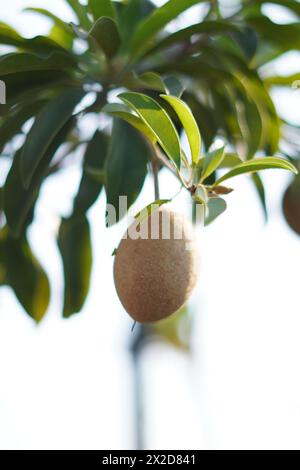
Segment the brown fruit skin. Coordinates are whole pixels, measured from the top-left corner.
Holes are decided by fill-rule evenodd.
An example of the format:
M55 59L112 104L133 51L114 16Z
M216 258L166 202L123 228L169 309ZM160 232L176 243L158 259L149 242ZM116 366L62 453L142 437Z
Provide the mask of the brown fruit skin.
M155 222L158 229L156 238L141 239L123 238L117 250L114 263L114 281L119 298L125 309L133 319L141 323L148 323L160 320L178 311L187 301L197 281L199 264L199 256L193 229L187 220L181 215L163 208L155 211L140 226L142 231L150 228L150 224ZM165 212L169 214L170 220L170 238L165 240L162 236L162 216ZM184 235L181 240L174 238L174 229L184 228ZM138 225L135 221L129 229Z
M292 183L286 190L284 194L282 206L284 215L287 222L291 229L299 235L300 235L300 185L296 183Z

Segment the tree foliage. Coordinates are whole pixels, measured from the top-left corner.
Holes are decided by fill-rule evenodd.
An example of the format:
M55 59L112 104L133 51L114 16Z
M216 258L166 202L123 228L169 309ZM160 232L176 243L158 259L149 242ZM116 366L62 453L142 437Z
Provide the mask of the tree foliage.
M0 78L7 86L7 105L0 105L0 148L12 164L0 193L1 230L0 235L0 283L11 287L26 311L38 322L44 316L49 300L49 285L46 275L32 253L27 237L27 229L34 219L34 212L41 188L47 178L61 169L55 158L59 154L66 158L79 146L87 147L82 154L82 177L70 216L62 220L57 241L63 263L65 282L64 316L68 317L81 309L87 295L92 264L92 251L87 213L102 191L106 192L108 202L117 206L119 195L127 195L131 205L138 197L147 173L147 165L155 159L172 170L190 192L195 202L206 207L206 223L210 223L227 208L223 196L231 190L220 185L229 178L244 173L254 173L252 179L266 215L265 193L262 181L256 172L268 168L280 168L295 171L293 164L297 166L300 142L294 144L287 155L286 146L290 141L290 133L298 130L279 116L271 96L272 86L292 86L300 74L287 77L269 76L261 69L288 51L300 49L300 24L298 20L289 25L274 23L264 12L264 3L284 6L299 19L300 9L298 1L241 1L229 14L218 1L168 0L159 9L149 0L89 0L85 7L77 0L65 0L77 19L75 23L67 23L46 9L32 8L28 10L51 20L52 26L48 35L25 39L8 24L0 23L0 44L10 47L11 51L0 56ZM112 130L99 128L88 143L82 141L81 116L100 113L113 121ZM181 14L196 6L188 25L183 26L178 20ZM184 155L180 138L184 131L187 135L191 156ZM85 108L80 104L87 94L93 96L93 103ZM217 138L223 138L224 148L210 148ZM111 92L120 91L117 102L111 99ZM184 179L182 169L190 170L190 180ZM19 269L13 267L17 256Z

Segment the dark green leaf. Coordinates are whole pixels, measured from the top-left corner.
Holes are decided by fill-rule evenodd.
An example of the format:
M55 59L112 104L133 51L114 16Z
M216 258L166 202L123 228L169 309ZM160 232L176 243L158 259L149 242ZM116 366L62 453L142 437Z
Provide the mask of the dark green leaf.
M93 26L89 34L89 37L93 38L98 46L102 49L107 58L111 59L118 51L121 43L119 32L115 21L110 18L104 17L100 17Z
M40 187L47 172L49 164L59 147L64 141L68 134L75 124L75 120L71 118L64 126L54 139L51 144L43 155L40 161L29 186L26 190L23 186L20 171L20 161L22 148L15 154L14 159L6 180L4 188L4 206L7 222L14 236L19 236L29 223L31 223L32 215L32 210L37 199Z
M181 160L181 153L179 137L175 127L165 110L154 100L148 96L143 94L126 92L119 95L118 97L131 107L139 116L147 127L155 134L157 140L170 159L173 160L177 167L180 168Z
M167 90L168 94L175 96L180 99L184 91L184 87L181 82L178 78L172 75L167 77L164 80L165 86Z
M112 19L116 19L116 12L112 1L110 0L88 0L88 6L93 16L95 22L96 21L102 17L107 17Z
M20 106L13 110L11 114L6 117L3 123L0 127L0 151L2 151L5 144L9 142L12 138L20 132L23 125L26 121L37 113L45 103L45 100L38 100L30 103L26 106Z
M57 70L62 70L75 67L76 63L70 54L67 54L59 52L54 52L46 57L42 58L32 54L26 53L12 53L4 55L0 59L0 76L5 76L11 74L24 72L48 70L46 71Z
M149 148L142 136L130 125L125 122L115 118L111 140L111 145L106 164L106 183L107 203L115 207L117 220L124 216L124 213L119 214L119 196L125 196L128 198L127 203L128 207L131 206L138 196L142 188L147 172L147 163L151 157Z
M128 3L120 15L119 19L124 47L127 48L130 39L134 33L137 25L154 10L154 6L150 0L129 0Z
M147 53L147 55L155 52L160 51L166 48L174 45L183 43L191 38L196 35L211 34L219 34L239 32L240 30L239 28L231 23L224 21L205 21L187 27L178 31L167 36L152 47Z
M97 199L103 186L103 182L94 176L92 175L101 173L102 171L104 175L104 166L108 148L108 139L106 135L97 130L88 145L84 156L83 165L83 172L80 184L79 190L74 201L73 216L76 216L80 214L85 214Z
M35 171L47 149L53 140L69 119L74 109L84 96L85 92L81 89L67 89L61 93L54 99L46 105L38 115L29 133L25 142L21 158L21 174L24 185L28 188Z
M84 303L89 290L90 279L92 264L92 252L90 234L90 229L88 221L85 217L79 217L70 219L63 219L60 226L58 238L58 244L63 263L65 285L64 290L64 299L63 316L67 318L80 311Z

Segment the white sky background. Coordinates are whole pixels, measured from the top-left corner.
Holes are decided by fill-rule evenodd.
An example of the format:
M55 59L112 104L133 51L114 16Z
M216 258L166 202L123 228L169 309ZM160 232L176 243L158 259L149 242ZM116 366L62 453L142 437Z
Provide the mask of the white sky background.
M146 391L147 447L152 449L205 448L233 449L300 448L300 343L299 288L300 240L288 229L283 220L280 207L281 193L290 176L281 171L264 173L270 210L270 223L265 227L255 192L247 177L232 180L231 185L237 190L228 197L228 211L206 230L198 229L202 261L201 279L191 304L196 312L193 334L193 354L190 358L165 345L151 345L144 354L144 375ZM46 268L52 282L53 298L47 317L38 328L22 311L11 292L5 288L0 291L0 449L128 449L134 446L132 388L132 372L128 350L131 322L117 300L112 279L112 254L125 228L124 222L109 230L104 227L105 198L101 198L89 213L93 228L94 264L91 291L82 313L66 321L60 318L62 290L62 271L55 240L60 215L67 214L80 177L76 165L52 179L44 186L37 212L37 220L30 231L30 238L36 254ZM0 0L0 19L16 26L29 37L44 32L48 22L40 17L19 13L24 6L43 6L71 20L70 12L61 0L44 1ZM300 92L291 91L289 95L276 93L276 98L286 114L300 124ZM179 184L165 172L161 176L161 197L169 197L176 193ZM135 205L137 209L153 200L152 181L147 179L142 196ZM299 56L293 55L279 66L282 74L298 69ZM280 21L284 18L279 10L272 7L271 14ZM176 206L183 206L186 197L182 194L176 200Z

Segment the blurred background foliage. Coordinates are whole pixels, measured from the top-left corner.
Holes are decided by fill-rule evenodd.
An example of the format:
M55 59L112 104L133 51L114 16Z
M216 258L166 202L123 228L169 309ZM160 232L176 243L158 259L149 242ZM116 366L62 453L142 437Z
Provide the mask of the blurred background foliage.
M296 88L300 73L289 76L270 75L268 65L290 51L300 50L300 5L298 1L288 0L265 2L260 0L238 1L226 8L219 1L169 0L159 8L149 0L89 0L85 6L77 0L65 0L78 18L76 24L68 24L45 8L31 8L36 14L48 17L53 25L47 35L28 39L6 24L0 22L0 43L9 50L0 56L0 79L6 83L6 104L0 106L0 156L10 161L10 168L0 194L0 283L11 287L26 312L38 323L43 317L49 304L50 289L46 274L34 256L27 240L27 229L34 219L34 208L44 181L67 166L78 149L82 158L82 176L71 214L61 221L57 241L63 264L65 282L63 316L68 317L81 310L88 293L93 259L89 224L87 213L102 191L106 192L108 202L116 206L119 195L126 195L131 205L139 195L149 168L149 150L138 132L121 121L112 128L110 119L100 111L121 90L141 91L156 99L171 115L179 132L183 130L175 112L159 97L163 83L183 98L193 111L203 139L203 151L207 151L216 137L226 142L228 151L235 152L244 160L259 156L278 154L288 158L298 169L300 142L298 128L278 114L271 96L272 89L277 86ZM181 312L152 330L153 336L162 335L177 346L187 348L189 324L185 324L186 313ZM284 213L290 226L300 235L300 192L299 177L295 177L284 198ZM263 12L265 3L287 7L296 20L289 24L276 24ZM88 115L96 116L103 115L97 131L87 140L82 131L81 121ZM266 218L267 214L265 190L260 175L251 176ZM180 15L193 6L199 7L190 24L181 26ZM215 174L211 176L212 183L217 178Z

